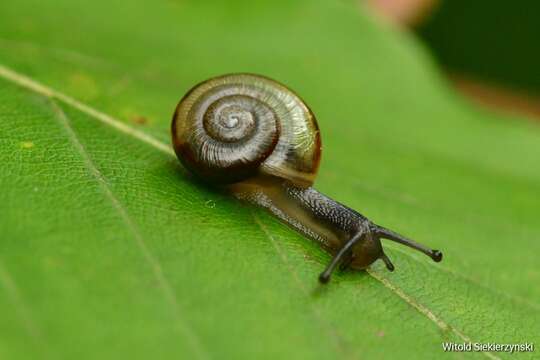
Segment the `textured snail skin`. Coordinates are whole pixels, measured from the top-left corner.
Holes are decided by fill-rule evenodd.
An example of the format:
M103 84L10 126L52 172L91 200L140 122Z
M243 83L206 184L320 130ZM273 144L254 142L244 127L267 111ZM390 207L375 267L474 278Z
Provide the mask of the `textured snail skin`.
M311 187L301 188L281 179L272 178L260 179L229 185L229 189L239 198L253 203L265 208L286 223L310 238L318 242L331 253L335 253L339 249L355 234L361 232L366 234L364 240L356 244L353 250L355 254L349 265L356 269L364 269L380 257L382 250L380 241L375 241L370 237L372 223L366 218L357 212L327 197Z
M325 284L336 267L364 269L378 259L383 260L389 270L393 271L394 267L383 251L380 238L389 239L419 250L438 262L442 259L442 253L428 248L374 223L355 211L335 201L312 188L321 157L321 143L319 129L313 113L295 93L283 85L265 77L249 74L231 74L210 79L195 86L182 98L175 111L172 124L172 138L175 151L182 164L202 181L227 189L237 197L263 207L292 227L308 237L317 241L335 257L318 279Z

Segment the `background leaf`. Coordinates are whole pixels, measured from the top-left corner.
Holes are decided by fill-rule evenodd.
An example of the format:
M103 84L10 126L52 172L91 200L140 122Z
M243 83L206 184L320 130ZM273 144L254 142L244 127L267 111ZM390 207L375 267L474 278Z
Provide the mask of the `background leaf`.
M442 353L442 341L533 342L540 340L539 202L540 188L540 132L536 124L483 112L453 96L416 40L372 20L359 5L348 2L311 1L235 2L159 1L150 2L98 1L82 4L61 0L49 2L23 0L0 3L0 215L0 359L66 358L112 359L185 358L216 359L280 358L339 359L465 357L510 357L501 353ZM195 83L212 76L237 71L261 73L281 81L298 91L317 114L323 136L324 156L316 188L379 222L444 251L445 259L440 265L393 244L384 244L398 270L390 274L377 262L368 273L352 272L337 275L327 287L320 287L315 279L330 257L318 247L263 212L190 180L168 147L171 114L179 98Z

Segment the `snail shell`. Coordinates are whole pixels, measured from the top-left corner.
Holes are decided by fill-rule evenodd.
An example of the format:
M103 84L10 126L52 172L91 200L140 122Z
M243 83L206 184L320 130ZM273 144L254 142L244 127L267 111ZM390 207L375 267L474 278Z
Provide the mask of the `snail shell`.
M197 85L187 93L177 106L172 125L173 143L175 151L185 167L207 182L225 184L239 182L259 174L273 176L285 179L297 186L305 188L313 184L319 165L321 153L321 143L318 125L312 112L295 93L280 83L265 77L249 74L231 74L210 79Z

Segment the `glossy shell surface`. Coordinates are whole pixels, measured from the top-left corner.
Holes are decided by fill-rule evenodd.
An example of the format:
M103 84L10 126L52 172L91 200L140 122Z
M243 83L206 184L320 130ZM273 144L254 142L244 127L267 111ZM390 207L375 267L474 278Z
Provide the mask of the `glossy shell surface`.
M208 182L226 184L240 182L251 177L263 174L285 179L300 187L312 186L319 165L321 153L321 143L319 131L314 115L301 99L292 91L280 83L262 76L250 74L231 74L210 79L197 85L188 92L176 107L172 126L173 146L182 164L199 177Z

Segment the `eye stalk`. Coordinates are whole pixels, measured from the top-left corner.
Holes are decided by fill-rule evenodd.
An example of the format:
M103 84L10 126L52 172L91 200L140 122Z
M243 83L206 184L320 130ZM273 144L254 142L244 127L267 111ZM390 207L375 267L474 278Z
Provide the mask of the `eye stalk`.
M376 226L376 234L381 238L387 239L404 245L417 250L425 254L431 258L436 262L440 262L443 258L443 254L438 250L431 249L421 244L416 242L390 230L380 226Z

